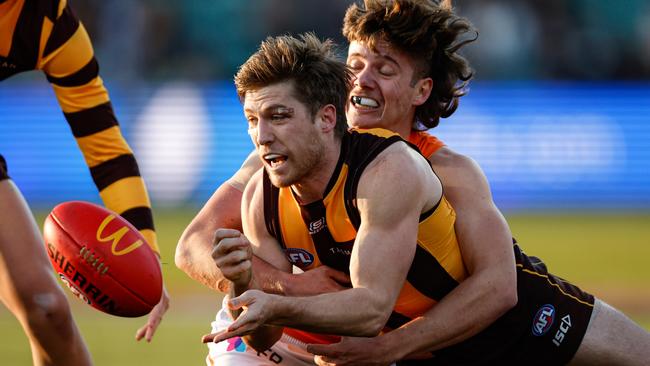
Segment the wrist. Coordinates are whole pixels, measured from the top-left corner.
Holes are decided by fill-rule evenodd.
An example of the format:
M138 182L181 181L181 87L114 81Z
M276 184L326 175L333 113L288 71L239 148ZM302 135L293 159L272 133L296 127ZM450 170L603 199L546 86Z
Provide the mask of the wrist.
M257 288L255 284L256 282L252 273L252 271L249 276L247 276L244 278L232 283L234 292L235 295L238 296L250 289L254 289Z
M272 293L284 296L291 296L294 292L294 282L295 282L294 278L295 276L291 273L284 272L280 271L277 271L277 282L276 291L273 291Z
M399 332L396 330L375 337L376 342L375 349L379 350L379 354L387 358L385 361L391 363L401 360L411 353L408 347L408 344L404 344L401 340L405 337L399 337Z
M270 301L267 302L267 307L266 311L268 312L267 324L274 326L291 326L295 321L298 325L300 322L299 314L297 314L294 307L295 303L289 298L283 295L267 294Z

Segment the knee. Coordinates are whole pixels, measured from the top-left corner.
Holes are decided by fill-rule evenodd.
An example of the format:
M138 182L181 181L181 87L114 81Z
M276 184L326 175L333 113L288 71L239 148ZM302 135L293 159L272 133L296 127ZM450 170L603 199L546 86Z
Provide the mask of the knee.
M62 337L66 337L68 332L72 332L74 328L72 316L68 302L64 294L59 291L43 292L31 294L30 299L24 302L27 321L32 330L42 332L48 329L56 329L59 334L60 332Z

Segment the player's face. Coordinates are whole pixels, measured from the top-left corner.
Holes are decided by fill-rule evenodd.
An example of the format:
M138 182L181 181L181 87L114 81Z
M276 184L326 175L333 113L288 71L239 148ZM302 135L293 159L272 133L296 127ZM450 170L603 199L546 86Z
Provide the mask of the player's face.
M353 41L350 45L347 59L347 63L356 77L354 81L346 109L346 115L348 123L351 127L368 128L375 128L380 127L395 131L404 130L409 131L415 115L417 87L412 85L415 68L415 62L405 53L390 47L388 43L383 41L379 42L374 50L363 42Z
M292 82L284 82L264 87L252 92L247 92L244 101L244 112L248 122L250 135L271 181L275 186L284 187L298 183L313 172L317 171L324 148L324 143L313 117L307 107L300 102L293 96L294 90Z

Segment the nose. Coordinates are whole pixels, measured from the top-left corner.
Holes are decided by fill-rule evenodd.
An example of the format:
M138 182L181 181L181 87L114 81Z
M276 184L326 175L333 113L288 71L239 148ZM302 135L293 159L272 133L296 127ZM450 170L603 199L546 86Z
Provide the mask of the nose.
M265 119L260 119L257 124L254 138L257 144L261 146L263 145L267 145L273 142L274 138L274 134L273 133L271 124Z
M355 73L354 87L366 88L370 88L374 82L374 78L371 71L369 67L366 66L356 72Z

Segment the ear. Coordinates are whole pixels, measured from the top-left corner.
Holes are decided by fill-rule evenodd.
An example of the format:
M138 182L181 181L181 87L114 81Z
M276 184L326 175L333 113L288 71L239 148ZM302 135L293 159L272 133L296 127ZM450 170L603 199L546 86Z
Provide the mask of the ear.
M318 123L320 129L324 132L328 132L334 130L336 125L337 113L336 109L333 104L329 104L322 107L318 112L316 118L316 123Z
M413 105L417 106L421 105L425 103L429 97L432 91L433 81L430 77L429 77L418 80L414 86L415 92L412 102Z

